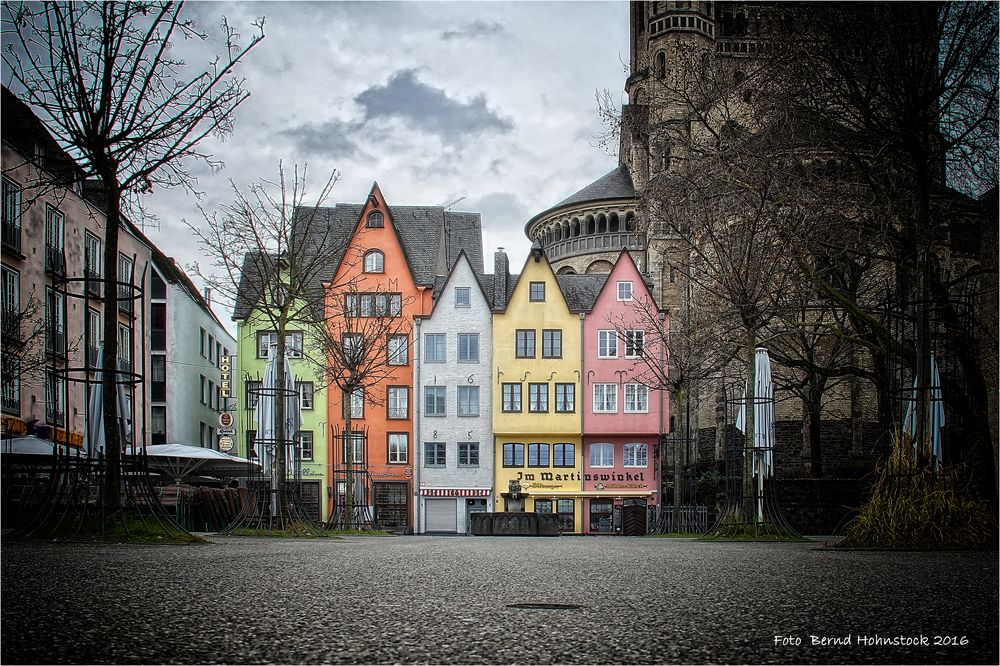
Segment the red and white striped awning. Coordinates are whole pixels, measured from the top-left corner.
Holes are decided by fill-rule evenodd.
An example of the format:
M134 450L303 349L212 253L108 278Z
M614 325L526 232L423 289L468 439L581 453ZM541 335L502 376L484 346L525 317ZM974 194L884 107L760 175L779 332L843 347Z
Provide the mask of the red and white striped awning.
M420 489L420 494L425 496L448 497L487 497L490 493L491 488L428 488L424 487Z

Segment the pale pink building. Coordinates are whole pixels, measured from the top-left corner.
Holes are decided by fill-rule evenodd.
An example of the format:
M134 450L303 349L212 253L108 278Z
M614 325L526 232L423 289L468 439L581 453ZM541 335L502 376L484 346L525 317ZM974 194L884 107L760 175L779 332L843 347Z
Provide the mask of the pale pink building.
M628 252L623 250L584 321L583 362L583 451L584 533L645 533L649 514L648 508L659 504L660 482L658 470L660 433L667 433L669 421L669 393L658 389L651 366L666 367L666 355L656 329L666 330L669 323L665 312L660 312L640 272Z

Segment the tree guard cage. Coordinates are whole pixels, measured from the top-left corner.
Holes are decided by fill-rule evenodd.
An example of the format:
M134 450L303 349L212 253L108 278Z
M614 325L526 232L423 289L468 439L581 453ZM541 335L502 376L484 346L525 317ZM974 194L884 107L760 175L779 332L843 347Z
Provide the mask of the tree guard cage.
M737 428L737 416L742 408L746 414L751 408L757 414L773 406L773 398L755 394L752 400L743 394L743 387L727 389L725 432L725 501L716 521L703 538L749 540L759 539L776 540L798 540L802 538L787 522L776 499L772 481L774 477L774 428L769 428L766 435L750 438ZM760 427L755 417L754 430Z
M6 502L8 498L6 488L21 487L16 510L4 514L16 526L7 538L44 539L80 536L99 538L145 536L168 538L191 536L162 505L150 475L144 445L146 437L146 418L136 432L136 414L147 415L145 383L147 322L143 287L149 266L144 266L140 281L135 280L135 256L126 281L104 279L92 274L81 277L67 277L63 261L61 271L51 265L53 306L62 305L62 331L57 325L59 314L46 320L46 345L51 361L46 371L46 414L53 454L27 464L18 456L5 456L2 467ZM119 341L127 341L127 357L119 348L119 363L115 379L118 396L117 405L103 405L101 364L104 350L92 337L88 317L108 281L117 284L119 305L117 313L104 308L103 316L119 319ZM118 505L108 495L104 482L110 465L103 439L103 411L118 409L121 447L116 460L120 470ZM85 436L82 448L71 443L70 397L83 385L87 403L83 413ZM67 333L70 302L81 304L83 353L74 355L83 363L70 362L70 347ZM140 345L135 345L138 330Z
M372 498L373 484L367 467L368 435L367 428L351 429L349 433L335 424L332 428L332 471L331 480L333 493L330 504L330 514L326 525L327 529L360 530L376 530L381 529L374 514Z
M247 495L242 503L241 510L232 523L222 531L227 534L239 535L258 530L275 530L280 531L293 528L313 531L317 528L305 509L303 491L299 433L295 432L292 436L263 437L259 429L253 442L247 441L247 459L259 465L247 464ZM258 374L255 382L248 374L245 378L245 385L254 387L247 389L247 411L249 424L257 425L257 410L267 401L298 399L298 393L289 387L265 386ZM278 446L283 446L285 455L285 475L279 479Z
M659 443L659 467L661 478L659 503L656 508L655 520L651 524L649 532L653 534L686 533L703 533L707 528L707 507L698 505L697 488L697 476L695 466L692 462L695 442L687 437L661 435Z

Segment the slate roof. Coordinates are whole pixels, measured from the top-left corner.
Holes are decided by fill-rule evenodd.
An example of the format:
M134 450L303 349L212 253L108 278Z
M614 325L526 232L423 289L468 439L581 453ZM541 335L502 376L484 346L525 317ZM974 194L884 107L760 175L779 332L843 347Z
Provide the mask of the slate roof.
M621 165L607 174L556 204L550 210L571 204L611 199L634 198L636 194L630 173L625 165Z
M438 276L446 277L460 253L464 250L477 277L484 272L483 258L481 216L477 213L445 211L443 207L413 206L388 206L389 214L400 239L402 247L415 282L439 289ZM338 203L331 207L302 207L296 211L293 229L297 241L319 253L325 243L331 258L327 271L316 277L315 289L320 291L322 281L331 281L339 267L350 238L359 222L363 209L361 204ZM254 305L251 301L255 291L245 280L252 280L253 257L245 257L240 288L233 314L234 319L246 319Z
M571 312L587 312L591 310L601 290L610 274L564 274L555 276L567 305Z

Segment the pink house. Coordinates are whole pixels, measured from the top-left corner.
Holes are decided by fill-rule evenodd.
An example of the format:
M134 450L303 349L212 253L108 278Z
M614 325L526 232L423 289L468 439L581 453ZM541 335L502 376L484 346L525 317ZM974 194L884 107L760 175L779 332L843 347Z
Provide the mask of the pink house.
M584 321L583 362L583 448L584 532L593 534L608 533L628 534L645 533L649 507L659 504L658 444L660 434L666 432L669 422L669 393L655 388L660 384L655 378L666 364L666 353L656 329L665 330L668 324L665 312L661 312L629 253L623 250Z

